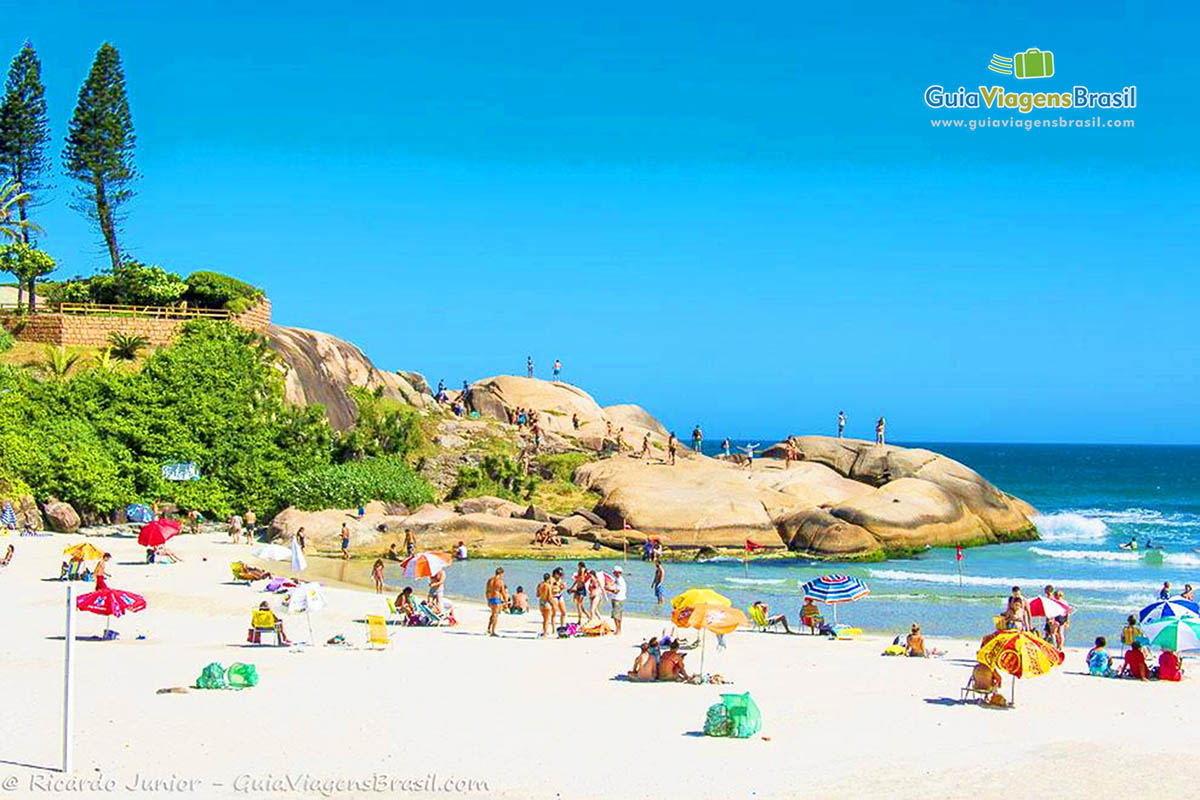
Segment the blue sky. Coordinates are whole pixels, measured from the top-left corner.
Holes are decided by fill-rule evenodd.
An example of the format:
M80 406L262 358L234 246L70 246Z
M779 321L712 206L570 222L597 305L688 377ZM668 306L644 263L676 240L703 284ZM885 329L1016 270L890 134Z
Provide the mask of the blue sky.
M792 4L605 4L586 11L555 4L459 4L438 13L404 3L290 4L91 2L4 3L4 58L30 38L43 60L57 155L78 88L101 41L113 41L125 59L142 178L122 238L131 255L184 273L209 267L241 276L268 290L278 323L326 330L361 345L380 367L419 370L435 382L521 371L530 352L544 374L558 356L568 377L606 403L639 402L681 433L699 420L711 436L770 436L830 430L838 409L847 411L852 433L865 436L883 412L894 440L1200 443L1197 210L1195 8L1163 14L1133 2L1114 12L1034 3L933 3L918 14L884 3L807 10ZM929 84L1033 91L1138 87L1138 109L1104 116L1135 119L1134 130L933 130L931 118L1017 118L1016 112L934 112L921 99ZM52 202L40 211L45 246L69 274L89 274L106 263L99 237L67 206L70 182L59 176ZM1042 82L988 73L988 59L1033 47L1054 51L1057 75Z

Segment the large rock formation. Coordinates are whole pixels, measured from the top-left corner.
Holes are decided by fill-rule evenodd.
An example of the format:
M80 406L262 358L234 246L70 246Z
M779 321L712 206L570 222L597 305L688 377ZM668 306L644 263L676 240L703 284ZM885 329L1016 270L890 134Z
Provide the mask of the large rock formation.
M342 431L352 425L356 415L356 408L347 391L352 386L374 389L381 386L385 396L419 407L432 403L428 386L423 377L415 373L395 373L377 369L358 347L323 332L272 325L266 331L267 338L286 366L285 389L288 401L300 405L319 403L323 405L333 427Z
M637 529L661 534L668 545L741 547L747 538L761 545L774 545L823 556L868 556L930 545L976 544L1037 536L1030 518L1035 512L1027 503L1003 493L964 465L932 452L820 437L802 437L799 441L800 462L787 467L780 459L759 459L751 469L691 454L669 467L660 460L617 457L581 466L575 480L603 496L596 510L613 529L628 524Z

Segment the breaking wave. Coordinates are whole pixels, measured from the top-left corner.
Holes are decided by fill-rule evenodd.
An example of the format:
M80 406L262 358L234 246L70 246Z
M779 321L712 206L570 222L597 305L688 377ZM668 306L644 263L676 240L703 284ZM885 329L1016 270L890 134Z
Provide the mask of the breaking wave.
M1044 515L1037 515L1032 519L1043 541L1059 541L1100 542L1106 539L1108 532L1108 527L1103 519L1075 512L1060 512Z

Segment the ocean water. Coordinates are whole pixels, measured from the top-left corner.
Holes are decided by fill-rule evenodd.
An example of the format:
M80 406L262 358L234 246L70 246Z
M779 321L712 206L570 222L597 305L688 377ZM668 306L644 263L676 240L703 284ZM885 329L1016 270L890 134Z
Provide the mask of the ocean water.
M963 562L956 563L954 549L934 548L915 558L865 565L818 563L800 559L743 564L739 559L666 564L667 597L694 585L715 588L743 607L759 598L794 621L800 604L799 583L825 573L844 572L864 579L872 590L868 599L838 607L839 620L871 630L901 633L918 620L929 636L977 637L990 630L1012 586L1020 585L1027 596L1038 595L1047 583L1062 589L1075 609L1067 635L1068 644L1088 646L1097 634L1116 638L1125 617L1155 599L1164 580L1178 591L1188 582L1200 588L1200 446L1114 446L905 443L935 450L967 464L999 487L1034 504L1041 541L967 548ZM503 564L510 587L522 584L528 592L555 563L529 560L479 561L457 564L447 573L449 594L478 598L495 565ZM624 567L630 590L629 611L662 616L666 624L667 610L655 605L650 587L652 568L632 555ZM1143 546L1149 539L1162 548L1162 559L1117 548L1135 535ZM402 583L400 575L388 573L388 583ZM596 565L610 570L614 562L605 559ZM569 576L574 563L561 563Z

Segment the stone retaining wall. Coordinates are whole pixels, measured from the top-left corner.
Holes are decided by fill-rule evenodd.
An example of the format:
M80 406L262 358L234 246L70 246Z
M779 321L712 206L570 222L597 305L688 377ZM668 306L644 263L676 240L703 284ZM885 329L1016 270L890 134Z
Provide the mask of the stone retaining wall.
M109 334L113 332L143 336L153 345L165 345L173 341L178 328L188 320L178 319L162 319L146 317L113 317L49 313L37 313L25 316L0 315L0 324L21 341L81 347L101 347L108 343ZM230 319L235 325L262 334L271 323L271 302L265 299L252 308Z

